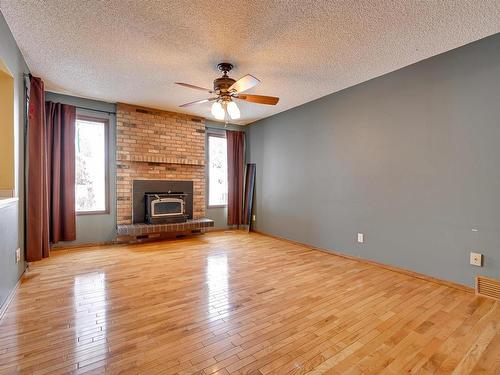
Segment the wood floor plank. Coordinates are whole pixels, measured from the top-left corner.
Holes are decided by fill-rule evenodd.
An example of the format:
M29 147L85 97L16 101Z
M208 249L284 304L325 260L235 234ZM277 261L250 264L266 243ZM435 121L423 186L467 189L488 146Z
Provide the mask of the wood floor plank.
M193 374L214 375L245 374L399 374L403 373L442 374L495 374L500 368L500 303L439 284L369 264L329 254L263 235L238 231L229 231L170 241L53 251L51 258L34 263L23 279L0 324L0 374Z

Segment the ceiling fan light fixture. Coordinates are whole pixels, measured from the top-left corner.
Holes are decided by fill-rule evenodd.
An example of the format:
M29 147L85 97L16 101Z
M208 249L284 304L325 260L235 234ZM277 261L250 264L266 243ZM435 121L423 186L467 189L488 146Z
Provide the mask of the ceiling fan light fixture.
M178 85L189 88L207 92L215 95L212 97L183 104L179 107L187 107L208 102L213 102L211 109L212 115L218 120L223 120L227 124L229 119L236 120L241 118L241 112L237 105L232 99L236 99L252 103L270 105L276 105L280 99L275 97L251 94L241 94L251 89L260 83L260 80L253 76L248 74L236 80L228 76L228 72L233 69L233 65L229 63L221 63L217 65L219 69L223 74L222 77L216 78L213 82L213 90L211 90L198 86L180 82L174 82Z
M227 104L227 111L231 119L235 120L240 118L240 111L238 107L235 102L231 101Z
M213 103L211 108L211 112L214 117L219 120L224 120L225 118L225 112L223 107L221 103L217 101Z

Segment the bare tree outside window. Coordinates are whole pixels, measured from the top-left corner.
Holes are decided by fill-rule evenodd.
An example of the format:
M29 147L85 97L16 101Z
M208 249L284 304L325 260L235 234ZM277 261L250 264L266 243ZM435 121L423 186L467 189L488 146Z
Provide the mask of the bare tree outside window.
M228 192L227 181L227 147L226 138L219 136L209 135L208 140L208 152L209 156L208 167L209 179L209 206L223 206L227 205L227 196Z
M76 186L75 191L76 207L76 211L80 213L99 212L106 212L106 130L107 122L94 121L82 118L78 118L76 122L75 141L76 164L75 168L76 176Z

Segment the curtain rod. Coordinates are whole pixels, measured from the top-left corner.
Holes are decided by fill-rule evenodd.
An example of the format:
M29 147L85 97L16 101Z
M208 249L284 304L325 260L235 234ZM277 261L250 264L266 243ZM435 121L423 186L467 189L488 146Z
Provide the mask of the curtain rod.
M97 112L106 113L110 115L116 115L116 112L102 110L90 108L86 107L76 106L75 107L79 109L93 111Z
M91 108L80 106L75 105L76 108L84 110L92 111L96 112L105 113L109 115L116 115L116 112L103 110ZM23 73L23 77L26 78L31 78L31 74Z
M227 130L227 128L226 127L222 127L212 126L205 125L205 128L215 130Z
M223 126L219 127L215 126L205 125L205 128L215 130L220 130L224 131L227 130L231 130L232 126L239 127L243 127L240 125L228 124L228 126Z

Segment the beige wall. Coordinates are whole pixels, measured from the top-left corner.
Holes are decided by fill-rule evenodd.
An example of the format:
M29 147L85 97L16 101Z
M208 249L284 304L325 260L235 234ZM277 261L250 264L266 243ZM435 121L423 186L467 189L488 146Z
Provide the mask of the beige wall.
M14 78L7 68L4 63L0 60L0 145L0 190L8 190L13 191L15 188L14 165Z

